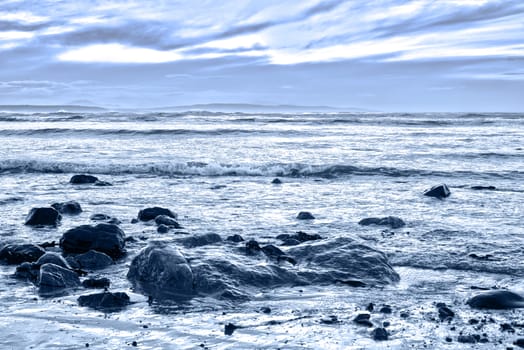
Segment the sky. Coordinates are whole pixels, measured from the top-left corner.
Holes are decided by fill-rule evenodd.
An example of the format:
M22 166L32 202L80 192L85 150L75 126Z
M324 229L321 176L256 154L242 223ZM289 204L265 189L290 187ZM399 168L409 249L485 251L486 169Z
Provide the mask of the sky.
M368 109L381 111L430 112L483 111L524 112L524 0L379 0L357 1L280 0L190 1L93 0L73 1L49 0L0 0L0 104L93 104L111 107L142 108L210 103L245 103L275 105L284 104Z

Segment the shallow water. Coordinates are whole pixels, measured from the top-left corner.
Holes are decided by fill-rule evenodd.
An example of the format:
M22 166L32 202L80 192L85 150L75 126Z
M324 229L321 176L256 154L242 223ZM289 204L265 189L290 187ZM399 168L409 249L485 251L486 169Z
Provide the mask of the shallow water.
M0 209L0 243L58 241L65 229L89 222L93 213L104 213L122 219L122 229L138 241L127 244L128 256L116 265L95 273L112 279L111 290L132 293L130 284L125 277L131 260L151 240L161 240L176 246L182 234L158 234L153 224L130 224L141 208L157 205L173 209L187 234L219 233L223 238L235 233L265 243L280 244L274 237L283 233L292 234L300 230L326 238L351 237L386 253L402 279L398 284L383 287L316 286L253 290L254 299L242 304L197 297L187 305L149 304L143 295L131 294L135 303L122 312L107 315L78 306L75 298L89 291L81 288L59 298L41 298L32 284L11 279L15 266L0 265L0 315L3 326L0 348L78 348L86 346L119 349L137 341L140 348L198 348L201 343L212 349L281 348L286 349L437 348L464 348L467 344L456 343L457 332L487 333L490 343L471 346L506 347L524 331L518 327L515 334L499 332L499 322L523 321L523 311L478 312L464 305L468 297L479 292L470 287L503 287L524 293L524 217L521 206L524 199L524 117L514 114L351 114L257 115L208 113L180 114L133 114L113 113L91 114L0 114ZM65 216L57 229L35 229L22 225L30 208L67 200L77 200L85 211L77 216ZM350 320L370 302L393 306L391 316L373 312L372 322L390 321L390 341L379 343L372 340L369 329L357 326ZM392 215L403 218L407 226L394 231L385 227L357 225L360 218ZM114 185L107 187L69 185L69 178L75 173L91 173ZM435 302L445 302L459 315L452 326L436 322ZM445 182L453 193L444 201L422 196L424 189ZM496 319L479 331L468 323L469 318L487 315ZM296 214L304 209L314 213L315 221L297 221ZM224 335L224 326L228 321L242 327L229 336ZM336 315L341 322L327 325L320 320L330 315ZM495 190L472 190L472 185L495 186ZM226 255L219 247L198 248ZM275 176L282 178L282 186L269 183ZM263 305L273 309L269 315L258 311ZM486 259L475 259L469 255L490 256ZM399 316L403 310L411 315L404 319ZM448 344L445 339L449 334L454 340Z

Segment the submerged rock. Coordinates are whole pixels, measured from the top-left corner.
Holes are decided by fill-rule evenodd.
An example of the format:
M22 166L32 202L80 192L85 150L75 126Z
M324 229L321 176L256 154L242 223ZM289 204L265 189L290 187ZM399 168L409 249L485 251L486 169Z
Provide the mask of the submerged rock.
M524 308L524 297L512 292L508 291L503 291L499 290L485 293L475 296L468 300L467 303L470 307L478 309L503 309Z
M50 206L52 207L60 213L62 214L75 215L79 214L83 211L79 203L75 201L68 201L66 202L54 203Z
M93 184L100 180L96 177L91 175L82 174L78 174L80 175L75 175L71 177L69 182L72 184Z
M60 222L62 218L58 211L53 208L49 207L43 207L39 208L32 208L26 217L25 225L34 226L51 226L56 227Z
M287 234L281 234L276 237L278 239L283 241L284 245L296 245L305 242L315 240L319 240L323 238L320 235L316 234L309 234L305 232L301 231L298 231L297 233L293 235Z
M40 272L38 282L40 292L50 292L58 289L71 288L76 287L80 285L80 281L78 275L74 272L70 270L54 264L50 263L46 263L40 267Z
M233 234L235 235L228 236L226 239L226 241L238 243L244 241L243 237L242 236L238 234Z
M82 286L86 288L109 288L111 283L109 279L107 278L88 278L90 279L86 279L82 282Z
M90 220L95 221L106 221L111 219L111 216L105 214L97 213L99 214L94 214L90 216Z
M446 184L441 184L432 187L423 193L424 195L441 199L449 196L451 192L450 191Z
M131 304L129 296L125 293L121 292L110 293L112 292L106 292L87 295L79 296L78 301L79 305L89 307L97 310L109 312L119 311L120 310Z
M89 270L102 269L114 264L114 262L112 258L106 254L95 250L91 250L85 253L77 255L72 258L78 266L80 268Z
M45 250L41 247L37 245L31 244L9 244L0 249L0 260L4 261L9 264L19 264L25 262L33 262L38 260L41 256L45 254Z
M99 224L95 226L87 225L82 225L71 229L65 232L60 240L60 246L66 253L84 253L90 250L96 250L104 253L113 258L119 258L125 254L124 246L125 244L125 234L118 226L110 224Z
M162 224L157 227L157 232L162 234L165 233L169 232L169 227L163 224Z
M15 274L14 272L14 277L18 279L28 280L34 283L36 283L38 279L39 275L39 271L40 267L34 263L24 262L23 263L16 267Z
M498 189L494 186L482 186L479 185L475 186L471 186L471 189L476 190L494 190Z
M223 241L219 234L213 233L209 233L207 234L199 235L182 238L177 240L177 242L188 248L198 247L217 243Z
M154 219L156 224L160 226L160 225L164 225L168 227L178 229L182 228L178 222L173 218L169 216L165 215L159 215Z
M282 182L279 178L275 178L270 182L273 184L282 184Z
M177 215L170 210L165 208L157 207L150 207L152 208L147 208L139 211L138 215L138 219L141 221L149 221L154 219L158 216L160 215L164 215L174 219L178 218L177 217Z
M389 226L393 229L401 228L401 227L405 226L405 222L401 219L397 217L391 216L387 216L389 217L377 218L367 218L360 220L358 224L363 226L374 225Z
M299 212L296 218L299 220L312 220L316 218L311 214L312 213L305 211L301 211L303 212Z

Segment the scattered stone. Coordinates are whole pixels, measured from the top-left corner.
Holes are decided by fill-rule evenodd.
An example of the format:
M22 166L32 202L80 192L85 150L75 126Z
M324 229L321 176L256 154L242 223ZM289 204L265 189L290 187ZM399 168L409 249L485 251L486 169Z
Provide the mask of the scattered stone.
M60 246L66 253L84 253L90 250L96 250L104 253L113 258L121 258L125 253L124 247L125 243L125 234L118 226L109 224L99 224L95 226L87 225L82 225L71 229L65 232L60 240Z
M107 278L88 278L90 279L86 279L82 282L82 286L86 288L98 288L100 289L105 288L109 288L111 283L109 279Z
M301 212L299 212L296 218L299 220L312 220L316 218L309 212L303 211Z
M362 314L358 314L353 320L353 322L359 325L368 327L372 327L373 325L370 320L370 314L364 313L360 313Z
M466 343L473 344L477 342L477 339L472 335L459 335L457 339L458 342L462 343Z
M381 313L390 314L392 313L392 309L391 306L387 305L383 305L380 309L379 312Z
M222 241L222 239L219 234L213 233L210 233L206 234L187 237L177 240L177 241L187 248L191 248L203 246L212 244L217 243Z
M131 219L130 223L133 224L135 224L139 222L139 220L135 218Z
M390 326L392 324L388 321L383 321L383 327L386 328Z
M450 320L454 318L455 314L445 303L437 303L438 313L440 321L442 322L446 320Z
M496 190L496 187L494 186L471 186L471 189L476 190Z
M261 248L259 244L256 240L250 240L245 244L246 254L250 255L254 255L260 252L261 250Z
M54 203L51 206L61 214L76 215L80 214L82 211L82 209L79 203L75 201L66 201L68 202Z
M372 332L373 339L376 341L384 341L388 340L388 333L386 329L382 328L375 328Z
M268 314L272 313L271 312L271 308L266 306L265 307L261 307L260 311L263 313Z
M34 263L24 262L23 263L16 267L16 269L14 275L15 278L24 280L28 280L34 283L36 283L38 279L39 275L39 266L36 266Z
M508 291L493 291L478 295L473 297L466 302L470 307L478 309L503 309L524 308L524 298L518 294Z
M513 345L515 345L519 347L524 348L524 338L520 338L516 340L513 343Z
M155 219L155 223L158 225L164 225L173 228L178 229L182 228L176 220L169 216L165 215L158 215Z
M282 245L287 246L293 246L301 244L302 242L296 239L292 238L284 239Z
M114 262L112 258L106 254L95 250L91 250L83 254L76 255L73 259L80 268L89 270L102 269L114 264Z
M451 193L448 187L444 184L440 184L432 187L424 192L423 195L438 198L440 199L448 197Z
M25 262L33 262L38 260L41 256L45 254L45 250L38 245L30 244L10 244L3 247L0 251L0 260L5 262L9 264L19 264Z
M340 323L337 316L335 315L331 315L326 317L325 317L320 320L321 323L326 324L335 324Z
M130 344L134 347L137 347L138 345L139 344L135 341L134 341Z
M90 216L90 220L95 221L106 221L111 219L111 216L105 214L99 213L98 213Z
M405 312L401 312L400 315L401 318L405 319L409 317L409 313Z
M282 182L279 178L275 178L270 182L273 184L282 184Z
M79 174L81 175L76 175L72 176L69 182L72 184L93 184L100 180L96 177L91 175Z
M379 218L367 218L360 220L358 224L361 225L365 226L372 225L389 226L393 229L401 228L401 227L405 226L405 222L401 219L397 217L391 216L387 216L389 217Z
M210 187L211 190L215 190L222 189L228 187L225 185L214 185Z
M363 282L358 280L337 280L337 282L353 287L364 287L367 285Z
M448 336L445 338L445 340L446 342L451 343L452 342L452 338Z
M239 327L231 323L229 323L225 325L224 332L225 335L232 335L235 330Z
M226 238L226 242L227 241L238 243L244 241L244 240L242 236L238 234L234 234L234 235L229 236Z
M296 245L304 242L323 239L320 235L316 234L309 234L305 232L301 231L298 231L295 235L283 234L278 235L276 238L282 240L284 243L284 245Z
M58 211L53 208L49 207L42 207L40 208L32 208L26 217L25 225L34 226L50 226L57 227L61 220L61 216Z
M169 231L169 227L163 224L160 224L157 228L157 232L162 234L170 232Z
M80 296L77 300L80 306L84 306L92 308L98 310L107 312L111 312L118 311L122 309L131 304L129 296L125 293L121 292L110 293L112 292L104 291L106 292Z
M376 306L372 303L370 303L366 306L366 310L370 312L372 312L374 310L374 306Z
M507 323L504 323L500 325L501 332L502 331L504 332L515 333L515 329L513 328L511 324Z
M150 207L152 208L147 208L139 211L138 215L138 219L141 221L149 221L154 219L158 216L161 215L165 215L174 219L178 218L177 217L175 213L168 209L159 207Z
M38 280L39 291L45 293L54 291L58 289L71 288L76 287L80 285L80 281L78 275L74 272L70 270L54 264L50 263L46 263L40 267L40 272Z

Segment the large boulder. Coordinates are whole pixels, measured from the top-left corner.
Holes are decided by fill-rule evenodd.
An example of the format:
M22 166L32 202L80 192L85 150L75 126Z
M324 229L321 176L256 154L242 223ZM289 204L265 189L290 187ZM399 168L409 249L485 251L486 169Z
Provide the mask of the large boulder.
M87 225L82 225L71 229L65 232L60 240L60 247L67 253L83 253L94 250L104 253L115 259L122 257L125 253L125 233L116 225L102 223L95 226Z
M405 222L401 219L397 217L391 216L387 216L389 217L377 218L367 218L360 220L358 224L361 225L365 226L372 225L389 226L393 229L401 228L401 227L405 226Z
M71 269L71 267L67 261L60 255L56 253L52 252L47 252L39 258L34 264L39 267L45 264L54 264L61 267L68 269Z
M68 202L53 203L51 206L61 214L76 215L81 213L82 209L79 203L75 201L66 201Z
M451 192L450 191L447 185L443 184L440 184L432 187L423 193L424 195L441 199L449 196Z
M39 208L32 208L26 217L25 225L34 226L52 226L56 227L60 223L61 219L61 215L58 211L51 207L43 207Z
M31 244L9 244L0 249L0 261L4 261L9 264L19 264L25 262L33 262L38 260L41 256L45 254L45 250L41 247L37 245Z
M198 295L229 299L244 300L254 293L253 288L273 288L287 286L318 284L326 285L349 281L358 281L365 285L382 285L398 281L400 277L389 264L385 254L348 238L306 242L299 246L284 251L277 247L269 245L258 249L265 254L253 254L249 255L234 253L244 251L227 245L214 247L210 249L198 248L187 249L185 253L161 243L153 243L138 254L133 260L127 276L136 290L157 299L187 299ZM225 249L222 254L217 249Z
M160 243L154 243L142 250L132 261L127 277L137 290L158 299L187 299L192 297L195 293L193 285L193 274L188 262L184 256L175 248L168 247Z
M147 208L139 211L138 215L138 219L141 221L149 221L155 219L157 216L162 215L175 219L177 218L177 215L170 210L165 208L157 207L150 207L152 208Z
M39 290L41 292L47 293L62 289L68 288L72 288L80 286L80 281L78 276L75 272L57 265L50 263L46 263L40 267L40 272L38 280Z
M524 297L515 293L508 291L501 290L497 291L493 291L481 294L473 297L466 302L470 307L478 309L503 309L524 308Z

